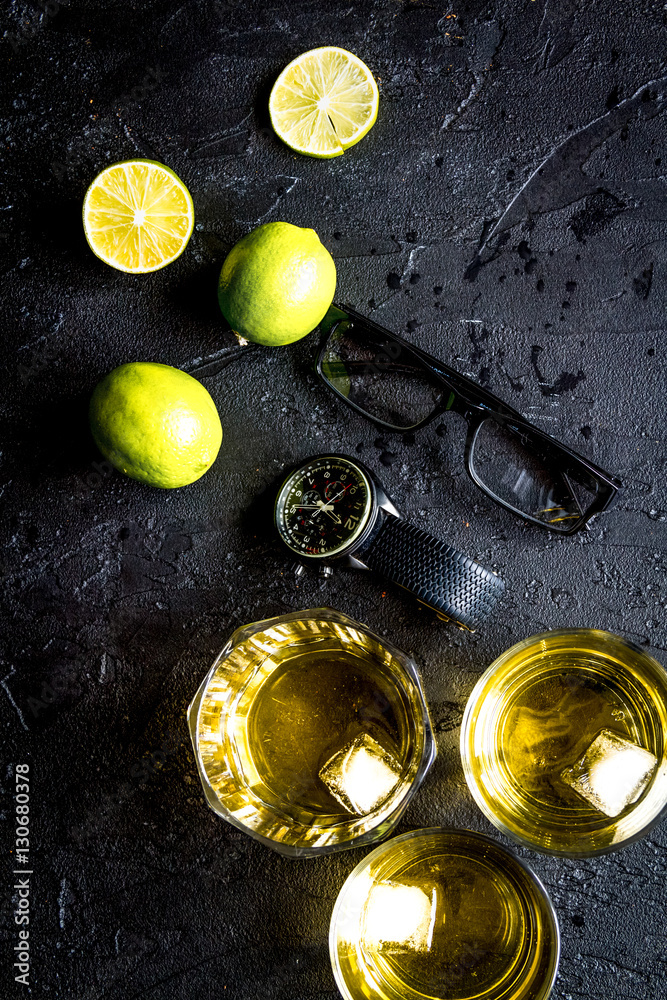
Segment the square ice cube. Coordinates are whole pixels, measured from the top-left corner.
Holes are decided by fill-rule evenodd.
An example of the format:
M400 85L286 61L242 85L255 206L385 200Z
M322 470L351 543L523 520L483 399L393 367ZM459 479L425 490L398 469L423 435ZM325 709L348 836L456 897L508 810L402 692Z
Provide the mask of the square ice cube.
M431 947L438 904L437 889L433 887L430 896L419 887L386 881L374 885L370 892L365 907L363 939L367 947L392 952L416 951L421 952L428 951Z
M400 780L401 766L396 759L368 734L361 734L330 757L319 772L319 776L330 792L348 812L359 815L366 815L378 807L392 792Z
M561 772L560 778L596 809L611 817L617 816L629 805L638 799L648 784L659 761L651 752L610 730L603 729L577 762Z

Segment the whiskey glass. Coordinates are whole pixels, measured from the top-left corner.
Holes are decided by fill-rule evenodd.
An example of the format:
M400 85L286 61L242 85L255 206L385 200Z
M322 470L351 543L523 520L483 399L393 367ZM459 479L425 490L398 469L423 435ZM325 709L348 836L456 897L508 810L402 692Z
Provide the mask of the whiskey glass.
M395 838L375 849L351 873L337 898L330 927L330 954L336 983L345 1000L523 1000L546 1000L551 991L559 962L559 932L556 916L546 891L529 867L493 839L470 831L435 828L414 831Z
M316 608L276 617L237 628L215 661L188 708L188 723L201 782L209 806L228 822L282 854L294 857L312 856L376 842L391 833L435 758L435 740L415 660L349 617L329 608Z
M643 836L660 818L667 806L667 673L656 660L639 647L612 633L589 629L562 629L533 636L515 645L496 659L478 681L465 708L461 734L461 753L468 786L479 807L501 832L538 851L562 856L581 857L610 852Z

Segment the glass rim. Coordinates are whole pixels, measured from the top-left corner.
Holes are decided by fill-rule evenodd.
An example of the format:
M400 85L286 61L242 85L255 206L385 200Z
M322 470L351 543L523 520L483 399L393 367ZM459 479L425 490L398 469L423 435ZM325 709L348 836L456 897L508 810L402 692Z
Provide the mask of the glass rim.
M374 415L363 407L346 396L336 386L326 374L323 368L323 363L329 341L334 336L339 325L342 320L333 325L331 329L325 332L316 359L316 372L329 389L356 411L379 425L400 433L418 429L428 424L442 410L439 403L435 405L427 416L412 424L394 424ZM394 338L403 346L413 350L412 346L397 336L386 331L387 334ZM417 371L423 374L432 374L421 362L417 367ZM442 378L436 377L436 381L442 385Z
M593 479L595 490L589 503L582 510L573 491L573 497L579 509L577 516L567 516L568 523L562 526L557 525L554 521L547 521L525 511L500 496L479 472L475 458L479 433L488 422L494 427L504 429L504 424L500 421L485 416L475 427L471 428L466 449L466 464L471 479L488 497L523 519L547 528L555 534L565 535L572 534L578 530L591 518L597 513L601 502L600 480L596 478ZM560 469L560 475L567 476L566 469ZM581 469L580 465L576 468Z

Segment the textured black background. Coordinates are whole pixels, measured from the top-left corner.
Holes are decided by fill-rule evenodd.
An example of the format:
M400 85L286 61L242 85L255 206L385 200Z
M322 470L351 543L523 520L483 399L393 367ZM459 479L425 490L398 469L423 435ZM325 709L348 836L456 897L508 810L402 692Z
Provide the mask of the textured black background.
M665 660L665 306L667 291L666 9L659 1L568 0L285 2L28 3L2 4L3 142L0 250L5 361L2 556L8 599L0 698L7 794L16 761L30 761L33 778L32 996L92 1000L332 999L337 996L327 953L327 925L337 892L363 852L353 851L320 861L286 861L224 824L205 808L185 730L185 707L233 627L272 614L326 603L362 620L416 656L437 728L439 760L399 829L443 823L489 831L466 789L457 749L462 707L478 675L502 650L531 633L558 626L595 626L620 632ZM216 309L215 278L228 247L258 223L280 219L315 228L337 261L338 296L488 385L540 425L622 477L626 485L615 506L579 537L560 540L522 524L485 501L461 468L462 429L454 417L414 436L383 435L330 397L311 374L316 336L287 348L255 351L224 367L231 336ZM393 589L360 572L298 579L268 531L261 499L286 464L329 448L356 454L378 472L405 515L502 573L511 591L494 622L471 637L445 626ZM564 941L557 1000L659 1000L667 995L667 829L663 823L638 845L598 860L565 861L520 852L543 878L558 909ZM202 481L165 493L99 470L84 415L94 383L115 365L132 360L162 361L198 373L218 404L225 433L220 457ZM165 271L133 278L102 265L83 243L79 209L86 187L103 165L138 154L173 167L192 191L198 224L185 254ZM380 83L378 123L358 147L328 163L294 156L268 129L266 98L277 73L295 55L318 44L341 44L365 59ZM1 996L29 992L12 982L11 832L6 799ZM542 173L510 204L542 163Z

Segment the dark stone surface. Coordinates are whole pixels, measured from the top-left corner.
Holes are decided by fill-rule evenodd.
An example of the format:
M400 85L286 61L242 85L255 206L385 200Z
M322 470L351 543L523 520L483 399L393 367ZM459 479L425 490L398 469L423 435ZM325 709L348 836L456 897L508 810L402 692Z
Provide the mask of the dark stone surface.
M7 958L17 937L11 916L9 863L5 865L2 996L124 1000L329 999L337 996L328 961L327 927L335 896L361 851L317 861L286 861L233 830L205 809L186 735L185 709L212 659L235 626L270 614L327 603L358 618L417 656L436 726L440 757L400 829L443 823L489 831L466 789L457 749L461 710L478 675L502 650L531 633L563 625L595 626L620 632L666 659L665 328L667 203L666 20L662 1L504 0L443 5L400 0L301 2L28 3L3 4L3 189L0 242L5 346L2 559L8 599L0 698L7 794L16 761L30 761L33 784L31 988L14 987ZM546 429L621 476L627 485L615 506L578 537L560 540L523 525L489 504L464 475L461 428L454 417L413 436L385 435L336 403L312 376L314 336L285 350L258 350L226 367L218 362L231 341L217 310L214 279L228 247L258 223L278 219L314 227L337 260L338 295L482 381ZM378 472L406 515L504 574L511 592L494 622L471 637L445 626L395 591L360 573L297 579L260 517L259 497L286 464L329 447L358 454ZM664 824L629 850L591 861L556 860L521 851L546 883L558 910L564 941L557 1000L659 1000L667 995L667 945L664 934L667 829ZM85 403L97 379L120 362L161 361L199 373L219 407L225 433L220 459L201 482L164 493L102 470L86 430ZM79 210L86 186L104 164L145 154L173 167L192 191L198 224L188 249L175 264L155 275L131 277L103 266L84 245ZM308 47L340 43L367 61L381 85L379 121L362 143L339 159L322 162L294 156L268 129L266 105L270 85L286 62ZM3 818L10 860L9 798Z

